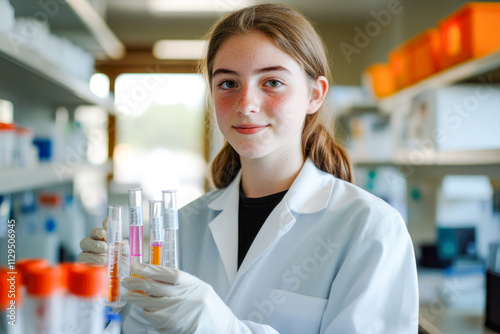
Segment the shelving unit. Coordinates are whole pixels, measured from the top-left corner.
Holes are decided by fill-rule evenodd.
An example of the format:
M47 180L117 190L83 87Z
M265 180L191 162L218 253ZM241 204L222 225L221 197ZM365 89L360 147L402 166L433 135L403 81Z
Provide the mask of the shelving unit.
M112 97L104 98L100 98L91 91L88 84L80 80L73 77L53 64L37 55L31 50L25 46L15 42L6 35L0 33L0 72L4 78L9 78L6 80L0 80L0 98L4 98L15 101L18 100L29 99L38 103L59 106L98 105L109 111L113 110L113 101Z
M357 166L373 168L392 164L401 174L400 180L406 183L407 226L416 250L422 244L436 240L436 226L443 223L440 219L443 209L437 207L444 204L439 199L442 179L450 175L486 175L492 180L500 180L500 149L452 151L437 150L434 146L433 138L429 138L429 144L413 149L405 149L398 145L393 154L393 159L377 160L357 157L352 161ZM398 140L404 126L409 109L414 98L425 91L462 83L474 83L487 89L487 86L500 84L500 50L484 57L467 61L439 72L428 78L402 90L393 95L377 101L379 112L390 117L394 140ZM449 306L438 314L430 312L429 317L421 309L433 309L424 303L421 307L419 323L422 329L428 333L462 332L473 333L493 333L484 327L484 319L480 306L473 315L470 310L457 312ZM479 231L478 243L484 243L484 232L496 231L486 224L490 221L477 217L478 221L471 222ZM483 297L484 291L479 291L479 295ZM496 124L499 132L500 124Z
M442 87L458 83L478 83L486 86L500 84L500 50L484 57L468 61L442 71L416 84L406 88L391 96L379 100L373 105L365 103L352 105L345 108L339 113L340 118L356 117L360 114L378 112L394 120L393 125L397 133L398 123L404 118L401 114L411 102L415 96L426 90ZM479 165L486 167L500 167L500 149L465 151L440 151L428 148L409 150L396 149L392 158L373 159L369 157L352 155L352 160L355 165L369 166L392 165L423 167L434 167L453 166L470 167Z
M500 165L500 149L495 149L491 150L463 151L399 151L394 162L399 165L432 166L472 166L481 165L485 166L490 165Z
M0 98L13 101L15 114L21 118L31 120L35 125L38 120L46 120L52 117L56 108L63 106L72 112L77 106L88 105L98 106L109 112L113 112L114 102L112 95L102 99L90 90L89 83L74 76L30 49L28 45L21 43L11 34L0 33ZM103 19L87 0L68 0L64 1L11 1L16 17L32 17L40 19L47 19L51 32L67 39L91 53L94 57L100 59L104 58L119 59L125 54L125 47L108 27ZM111 162L96 166L84 163L79 165L66 166L62 163L63 170L57 170L57 163L43 163L31 168L21 168L0 170L0 194L9 193L73 183L80 174L95 173L105 175L111 171Z
M380 110L387 113L397 112L398 107L406 103L410 102L413 97L425 90L450 85L461 82L479 82L485 84L493 84L497 81L500 81L500 51L488 55L477 59L470 60L439 72L428 78L423 80L418 83L404 89L391 96L381 99L378 103Z
M123 57L125 53L125 47L121 42L109 28L98 12L91 6L87 0L67 0L63 1L40 2L36 1L10 1L13 7L17 16L22 16L48 18L49 23L53 32L67 38L76 44L93 53L96 58L100 59L104 58L119 59Z
M97 165L83 164L73 167L65 166L62 170L57 164L45 163L29 168L23 168L3 170L0 173L0 194L5 193L11 193L21 191L28 189L35 189L59 184L69 182L71 182L78 173L94 171L104 173L110 172L112 164L109 162L102 165Z

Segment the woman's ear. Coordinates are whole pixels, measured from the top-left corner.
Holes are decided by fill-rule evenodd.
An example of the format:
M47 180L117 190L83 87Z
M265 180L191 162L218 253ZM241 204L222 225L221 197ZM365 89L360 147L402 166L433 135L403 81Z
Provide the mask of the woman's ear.
M309 107L307 111L308 114L312 114L316 112L321 106L325 98L328 91L328 80L323 76L318 76L315 81L313 85L311 94L311 98L309 102Z

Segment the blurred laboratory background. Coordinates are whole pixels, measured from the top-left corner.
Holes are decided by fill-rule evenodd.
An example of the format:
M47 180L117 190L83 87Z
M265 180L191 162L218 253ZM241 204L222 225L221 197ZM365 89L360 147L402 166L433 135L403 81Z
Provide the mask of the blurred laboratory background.
M127 205L127 188L143 188L145 236L149 236L147 200L160 199L163 189L177 189L179 208L212 189L207 179L209 163L223 142L209 115L204 80L197 68L209 27L228 11L263 1L257 0L193 0L177 1L155 0L44 0L38 1L0 0L0 266L8 265L9 222L15 222L16 258L45 258L52 264L77 260L80 240L102 223L109 203ZM420 303L419 325L421 333L475 334L500 332L500 2L468 2L461 0L330 0L280 0L304 13L313 23L327 46L332 73L328 102L332 107L337 140L348 150L355 170L355 183L385 200L402 214L412 238L418 263Z

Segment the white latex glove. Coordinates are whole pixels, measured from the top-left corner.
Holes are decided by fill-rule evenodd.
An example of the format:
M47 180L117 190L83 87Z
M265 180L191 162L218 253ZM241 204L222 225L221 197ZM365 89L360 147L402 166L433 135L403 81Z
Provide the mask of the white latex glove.
M103 222L103 228L93 228L90 232L90 238L81 239L80 246L83 252L78 255L78 262L89 263L93 263L103 265L107 265L108 259L107 248L107 237L108 217ZM124 239L122 247L122 258L120 270L120 277L125 277L130 275L130 249L128 240Z
M146 264L133 264L131 272L144 278L127 277L122 280L122 285L129 290L142 290L145 294L129 291L125 296L127 300L143 308L145 318L149 320L159 333L216 333L220 334L229 333L249 333L250 331L246 325L237 319L230 309L220 298L210 285L187 273L176 269Z

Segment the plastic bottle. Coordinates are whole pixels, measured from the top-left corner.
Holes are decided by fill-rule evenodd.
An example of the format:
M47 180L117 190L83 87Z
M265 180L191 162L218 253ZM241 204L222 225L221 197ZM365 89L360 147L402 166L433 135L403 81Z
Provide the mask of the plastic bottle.
M0 267L0 333L5 334L20 334L24 333L22 324L23 312L22 306L21 284L22 276L19 271L12 270L7 267Z
M27 281L28 271L32 269L49 267L50 265L46 259L32 258L26 258L24 259L17 260L15 267L15 270L20 273L22 278L21 285L21 295L23 300L25 300L26 293L26 287Z
M62 251L61 254L61 261L76 261L77 257L81 250L79 246L80 241L85 237L85 223L82 218L82 214L77 210L73 196L67 195L65 199L57 229Z
M0 123L0 169L14 168L14 162L15 140L15 125L12 123Z
M47 259L50 263L55 264L59 262L59 242L58 229L59 223L62 213L62 198L60 194L56 193L39 193L40 214L39 227L41 233L37 233L34 244L31 249L36 249L37 257L42 257Z
M24 319L27 319L23 323L26 333L49 334L58 333L62 330L63 318L63 308L62 269L59 267L46 267L42 268L31 268L27 270L26 279L27 294L26 295L26 311Z
M41 228L37 227L40 225L38 222L40 218L35 195L32 191L27 191L22 194L16 223L16 255L17 259L38 257L37 251L32 246L37 233L41 233Z
M37 157L38 153L32 144L34 136L33 130L28 128L20 127L16 127L15 160L15 166L22 167L29 167L35 165L38 159Z
M80 334L101 334L104 329L105 312L104 299L106 291L106 267L81 264L76 265L66 264L67 274L67 286L68 288L65 303L64 311L65 317L63 333Z

